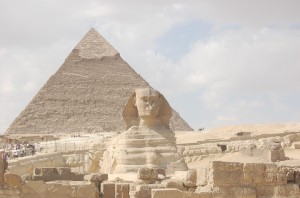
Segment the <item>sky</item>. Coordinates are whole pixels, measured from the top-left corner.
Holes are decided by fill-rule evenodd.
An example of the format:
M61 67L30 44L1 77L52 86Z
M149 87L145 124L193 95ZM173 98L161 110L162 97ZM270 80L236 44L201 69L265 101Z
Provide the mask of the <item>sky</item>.
M0 0L0 133L4 133L12 122L26 106L51 75L55 73L62 64L67 56L88 30L93 27L108 40L119 52L122 58L153 87L165 95L172 107L195 129L202 128L211 128L225 125L300 122L300 0L229 0L225 1L207 0L163 1L123 0L39 0Z

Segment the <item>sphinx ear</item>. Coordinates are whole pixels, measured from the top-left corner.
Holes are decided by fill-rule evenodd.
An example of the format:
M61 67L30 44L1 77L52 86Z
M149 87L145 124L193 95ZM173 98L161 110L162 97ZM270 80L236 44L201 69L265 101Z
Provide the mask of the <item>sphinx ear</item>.
M129 98L123 110L122 115L125 121L126 125L126 130L132 126L137 125L138 125L138 114L137 109L135 105L135 101L136 96L134 91Z
M160 94L159 101L161 102L159 114L162 124L168 129L170 128L169 125L169 121L172 115L172 109L167 101L164 96Z

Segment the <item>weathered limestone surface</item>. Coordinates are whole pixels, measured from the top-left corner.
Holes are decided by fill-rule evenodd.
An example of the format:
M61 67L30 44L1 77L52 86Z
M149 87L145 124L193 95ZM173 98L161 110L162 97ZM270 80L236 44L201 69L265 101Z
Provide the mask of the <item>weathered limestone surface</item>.
M47 186L45 182L43 181L26 181L24 185L22 186L21 191L24 196L24 198L41 198L45 196L47 190Z
M61 180L83 181L85 175L83 174L71 172L71 169L67 167L61 167L57 168L35 168L33 176L33 180L41 180L46 182L50 181Z
M143 180L156 180L158 176L158 171L156 169L144 168L140 168L139 170L138 168L137 178Z
M0 197L3 198L23 198L20 189L11 187L3 187L1 188L0 186ZM35 198L34 196L33 198Z
M125 130L125 125L122 119L122 110L128 96L134 89L141 87L150 87L150 85L139 75L122 59L117 51L95 30L91 29L73 50L59 69L46 83L42 88L6 131L6 134L28 133L63 133L86 132L121 131ZM187 123L173 109L173 116L171 120L171 130L191 130Z
M257 192L258 198L265 198L263 197L272 198L299 198L300 196L300 192L299 185L295 184L289 184L285 185L269 186L257 186L256 190Z
M244 185L250 186L265 185L280 185L287 184L287 167L279 167L275 164L244 163L228 162L215 161L210 163L210 167L198 170L197 175L198 179L197 184L198 186L203 185L210 184L217 187L235 186Z
M142 89L136 89L130 97L123 111L123 116L127 126L128 130L116 137L110 144L110 146L104 154L103 161L101 165L101 172L106 173L116 173L137 172L139 168L161 168L173 170L186 170L187 167L182 157L177 152L175 133L169 129L169 122L172 112L171 108L165 98L160 93L153 89L147 88Z
M154 189L159 189L164 188L164 185L160 184L154 184L134 185L134 184L130 186L130 193L129 191L130 198L151 198L151 190Z
M184 186L184 185L183 181L178 180L174 179L168 179L163 181L162 180L162 184L163 184L165 188L173 188L184 191L188 189Z
M49 154L41 156L36 156L32 157L29 159L21 159L15 162L11 162L9 165L9 168L10 172L20 175L32 174L35 168L42 167L67 167L66 163L62 155L57 153L52 153L54 154Z
M243 163L229 162L213 161L208 167L202 168L197 170L197 188L196 192L199 193L207 192L211 194L211 198L218 197L225 197L239 198L241 197L252 198L259 197L257 198L294 197L300 197L299 185L296 180L298 168L278 166L272 163L267 164L257 163Z
M103 197L108 198L115 198L116 191L116 187L115 183L111 182L104 182L102 183L101 184L101 192L103 196Z
M129 193L130 185L125 183L116 183L115 188L115 198L129 198Z
M300 149L300 143L294 143L294 145L293 145L295 149Z
M195 187L196 187L197 177L197 170L188 170L187 172L186 183L185 181L185 186L190 188Z
M0 158L0 185L3 185L4 183L4 174L8 166L8 164L5 158Z
M99 191L98 189L93 183L81 181L62 181L60 182L56 181L54 182L47 182L46 185L47 189L46 190L46 198L50 197L53 198L53 197L57 198L70 197L85 198L88 196L98 198L99 196Z
M82 198L86 197L105 198L164 198L172 197L189 198L290 198L300 198L300 192L299 186L300 182L300 167L279 166L273 163L243 163L231 162L213 161L207 167L196 170L180 171L175 173L179 179L165 179L160 183L151 184L136 182L131 183L113 182L104 181L108 178L106 174L91 174L85 175L84 181L54 181L46 182L41 180L37 181L22 181L19 175L9 173L5 173L5 185L0 187L0 197L17 198L60 198L75 197ZM52 176L59 172L67 178L69 178L69 170L65 168L45 168L36 169L38 175ZM150 169L140 169L138 178L151 179L159 173ZM194 185L187 186L189 182Z
M85 198L89 197L94 198L100 198L100 193L97 187L93 183L84 181L55 181L51 182L37 181L27 181L21 186L8 186L0 187L0 197L3 198L76 198Z
M92 174L88 174L84 176L84 180L92 182L96 184L97 185L104 181L108 179L108 175L107 174L97 173L90 173Z
M187 164L195 162L200 161L206 158L217 158L220 154L227 153L234 153L238 152L246 156L253 157L258 157L262 159L266 162L272 162L283 161L287 159L285 156L284 148L287 147L293 146L298 143L292 143L295 141L299 141L300 137L300 132L295 134L288 135L281 137L271 137L256 139L255 138L243 141L243 140L226 141L210 143L206 143L187 145L177 145L179 151L185 160ZM219 145L223 145L225 148L224 152Z
M152 189L152 198L182 198L182 191L181 191L177 189L167 188L165 189Z
M22 185L22 181L20 176L16 174L12 173L5 173L4 176L5 184L11 186L16 187L20 187Z

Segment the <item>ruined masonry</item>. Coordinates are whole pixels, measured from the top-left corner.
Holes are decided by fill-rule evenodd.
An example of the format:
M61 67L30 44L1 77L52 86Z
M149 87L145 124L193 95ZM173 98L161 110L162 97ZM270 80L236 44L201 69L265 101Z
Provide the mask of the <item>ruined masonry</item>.
M28 105L13 122L6 132L8 134L53 133L95 132L114 131L124 131L126 127L121 115L128 96L134 89L142 87L150 87L150 85L139 75L121 58L119 54L95 29L91 29L73 50L59 69L46 83ZM185 131L192 130L189 126L179 115L174 109L170 124L171 129L175 131Z

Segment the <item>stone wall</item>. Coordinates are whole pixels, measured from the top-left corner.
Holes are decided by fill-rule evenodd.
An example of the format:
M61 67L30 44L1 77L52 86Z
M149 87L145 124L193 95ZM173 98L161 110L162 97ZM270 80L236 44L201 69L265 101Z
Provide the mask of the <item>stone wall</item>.
M40 167L67 167L65 160L62 155L61 153L54 153L52 154L48 154L39 156L37 155L33 157L27 157L21 158L17 161L11 162L9 162L9 166L8 168L10 172L20 175L32 174L34 169Z
M106 174L80 174L72 173L69 168L35 168L33 177L28 176L21 179L19 175L12 173L6 172L4 175L4 185L0 185L0 197L7 198L72 198L84 198L88 197L95 198L100 198L100 189L101 183L108 178Z
M217 141L209 143L196 144L182 145L177 145L178 151L184 158L187 163L197 162L209 157L212 158L220 156L220 154L225 153L229 153L242 152L257 149L261 155L263 150L268 151L273 150L269 148L274 142L278 142L281 146L283 148L287 147L292 146L292 143L300 140L300 133L295 133L297 134L292 134L281 137L279 136L266 138L245 140L227 141ZM269 162L273 162L278 160L284 160L283 153L281 158L280 155L280 150L276 153L272 152L274 153L264 152L264 158ZM277 159L272 159L272 156L274 157Z
M181 198L300 198L300 192L299 186L300 182L300 172L298 167L290 167L278 166L272 163L262 164L264 163L243 163L229 162L213 161L206 167L195 170L183 171L176 172L173 179L165 179L160 182L156 182L149 184L130 184L130 198L172 198L176 197Z
M276 164L223 162L219 161L214 161L207 166L196 170L180 171L175 173L174 178L170 179L165 177L157 171L156 177L144 177L147 175L141 175L144 171L138 171L138 177L140 180L133 182L127 182L119 180L107 182L108 174L90 174L84 175L82 181L59 180L51 181L55 179L72 179L72 174L68 168L49 168L41 169L37 168L35 171L40 177L27 178L22 180L17 174L9 173L4 173L5 185L0 186L0 197L17 198L66 198L70 197L83 198L89 197L98 198L102 197L107 198L191 198L288 198L300 198L300 167L295 167L277 166ZM53 171L58 174L62 178L53 177Z
M213 161L208 166L197 170L197 188L196 192L200 193L203 192L210 192L213 198L216 191L224 196L235 198L246 197L270 198L275 197L294 197L292 198L300 197L300 192L299 188L300 180L298 182L297 177L299 173L297 167L291 167L277 166L276 164L248 163L225 162L217 161ZM290 180L289 178L294 178Z

